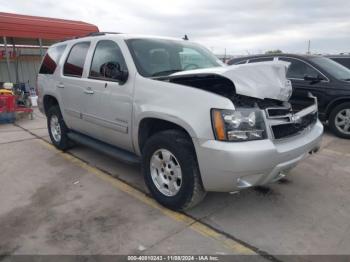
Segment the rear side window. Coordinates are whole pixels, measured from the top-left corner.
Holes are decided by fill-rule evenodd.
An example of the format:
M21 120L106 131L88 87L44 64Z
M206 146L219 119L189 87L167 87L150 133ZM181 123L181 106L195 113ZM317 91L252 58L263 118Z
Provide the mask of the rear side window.
M90 42L82 42L74 45L71 50L65 63L64 66L63 74L67 76L80 77L82 76L86 56L90 46Z
M249 63L263 62L272 61L273 61L273 58L271 57L263 57L261 58L255 58L249 59Z
M118 64L122 71L126 70L126 65L121 51L118 45L114 42L110 40L102 40L97 43L95 51L93 57L89 77L92 78L107 80L116 80L105 76L103 68L105 66L109 63L112 64Z
M57 46L50 48L49 49L46 54L44 58L41 66L39 72L39 74L52 74L54 73L58 63L66 47L66 45L59 45L61 46Z

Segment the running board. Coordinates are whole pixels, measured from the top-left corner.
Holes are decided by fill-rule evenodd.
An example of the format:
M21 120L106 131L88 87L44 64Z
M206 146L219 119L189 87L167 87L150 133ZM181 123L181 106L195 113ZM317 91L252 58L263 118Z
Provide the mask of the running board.
M125 150L115 147L103 142L82 134L74 132L70 132L67 134L70 139L78 143L92 148L105 154L118 159L126 163L136 165L140 163L140 158L136 155Z

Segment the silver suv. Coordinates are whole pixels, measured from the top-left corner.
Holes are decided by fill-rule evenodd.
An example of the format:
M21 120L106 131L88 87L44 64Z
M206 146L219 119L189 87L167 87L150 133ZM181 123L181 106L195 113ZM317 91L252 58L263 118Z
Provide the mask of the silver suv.
M277 181L309 153L317 151L324 129L318 120L316 99L310 94L303 105L291 105L288 101L292 92L290 81L286 79L287 62L271 62L230 66L226 66L205 48L197 44L183 40L122 34L97 33L86 37L61 42L51 46L43 60L38 78L39 108L47 117L48 130L53 144L63 151L78 143L84 144L132 164L141 163L145 181L151 193L158 202L172 209L185 209L193 206L203 199L206 191L229 192Z

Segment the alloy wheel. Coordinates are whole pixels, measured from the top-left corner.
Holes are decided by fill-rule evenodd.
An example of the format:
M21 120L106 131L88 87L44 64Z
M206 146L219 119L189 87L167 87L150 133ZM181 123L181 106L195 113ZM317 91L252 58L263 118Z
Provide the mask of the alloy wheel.
M59 143L61 139L61 129L59 121L57 116L53 114L50 120L50 131L52 135L53 139L54 137L55 142Z
M339 111L335 118L335 125L338 130L342 133L345 134L350 135L350 109L344 109L340 111Z
M150 162L150 168L152 180L154 184L157 188L163 195L171 197L176 195L179 191L181 187L182 183L182 172L181 167L178 161L174 155L169 151L165 149L160 149L155 151L152 156Z

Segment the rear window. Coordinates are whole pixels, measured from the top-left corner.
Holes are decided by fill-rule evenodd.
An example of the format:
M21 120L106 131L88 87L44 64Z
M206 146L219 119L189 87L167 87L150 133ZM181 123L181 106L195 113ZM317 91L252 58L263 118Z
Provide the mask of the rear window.
M39 72L39 74L52 74L54 73L58 63L66 47L66 45L59 45L61 46L57 46L50 48L49 49L46 54L44 58L41 66Z
M80 77L82 76L86 56L90 46L90 42L82 42L74 45L72 48L64 65L63 73L67 76Z

